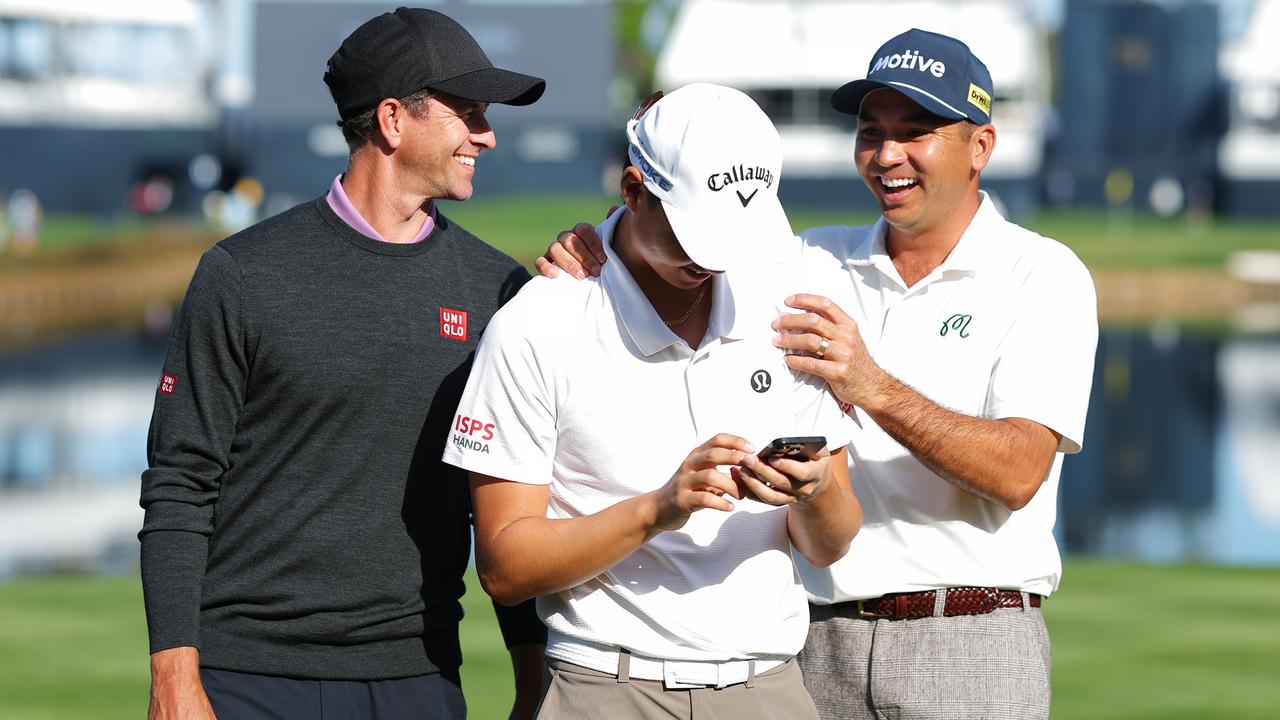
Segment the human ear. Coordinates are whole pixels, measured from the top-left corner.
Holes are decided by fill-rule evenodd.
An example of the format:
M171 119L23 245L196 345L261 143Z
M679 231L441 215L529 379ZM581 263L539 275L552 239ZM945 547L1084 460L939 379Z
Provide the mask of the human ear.
M646 191L644 188L642 176L637 168L630 166L623 170L620 180L620 192L624 203L631 212L635 212L638 206L643 200L643 195Z
M970 146L973 170L980 173L989 162L996 145L996 133L993 125L987 124L976 127L970 139Z
M375 120L377 128L377 135L386 147L394 150L401 144L403 137L403 130L402 126L407 110L399 101L393 98L388 98L380 102L375 111Z

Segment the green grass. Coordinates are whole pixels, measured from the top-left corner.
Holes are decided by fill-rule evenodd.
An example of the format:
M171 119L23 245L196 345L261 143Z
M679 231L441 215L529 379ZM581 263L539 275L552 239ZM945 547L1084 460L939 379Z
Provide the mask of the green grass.
M1276 718L1280 703L1280 570L1184 566L1168 567L1076 561L1068 563L1060 592L1047 602L1044 610L1053 641L1053 717L1057 720L1098 717L1136 719Z
M1044 607L1054 644L1053 719L1091 718L1144 719L1275 718L1280 694L1280 569L1247 569L1194 566L1153 566L1075 559L1067 562L1064 586ZM0 719L13 720L141 718L147 697L146 633L137 577L57 577L18 580L0 586ZM473 718L505 718L512 696L510 670L490 605L471 575L463 631L463 682Z
M140 580L137 576L115 577L71 576L23 579L0 584L0 720L137 720L145 716L148 697L147 637ZM488 597L479 589L478 579L472 574L466 579L469 591L463 600L466 616L461 628L465 659L462 676L472 718L506 718L513 698L510 664Z
M1221 268L1229 255L1237 250L1256 249L1280 250L1280 223L1274 220L1208 219L1202 222L1192 222L1179 218L1167 219L1148 216L1127 217L1079 211L1050 211L1024 221L1026 227L1063 242L1073 249L1090 267L1141 268L1168 266Z
M1242 249L1280 249L1280 222L1206 218L1201 222L1099 212L1055 210L1020 220L1025 226L1068 244L1092 267L1143 268L1169 266L1221 267L1229 253ZM442 210L477 235L530 266L559 232L581 221L599 223L616 198L595 194L528 194L486 195L464 203L442 202ZM79 260L92 263L109 256L145 254L149 249L181 242L214 242L219 234L202 228L194 219L151 219L127 218L104 222L85 216L57 216L47 220L41 246L34 258L18 259L0 251L0 270L73 265ZM875 221L876 213L867 210L847 211L836 208L818 209L794 205L789 213L794 229L836 224L861 225Z
M1169 266L1222 267L1227 255L1240 249L1280 249L1280 221L1270 220L1210 219L1197 223L1180 218L1168 219L1146 216L1115 215L1102 212L1056 210L1020 220L1024 226L1069 245L1090 267L1144 268ZM599 222L615 199L598 195L548 195L526 194L477 198L466 203L442 203L442 209L470 231L530 266L561 230L567 229L577 222ZM877 213L865 210L853 211L792 207L788 213L795 230L834 224L858 225L874 222Z

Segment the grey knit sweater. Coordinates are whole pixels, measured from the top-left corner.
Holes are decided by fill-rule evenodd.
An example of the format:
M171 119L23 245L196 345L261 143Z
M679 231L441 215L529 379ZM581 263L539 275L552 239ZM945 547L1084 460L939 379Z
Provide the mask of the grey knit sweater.
M453 670L460 664L457 631L470 541L468 484L465 473L439 461L475 346L491 315L529 278L515 261L480 241L441 214L436 229L420 244L379 243L352 230L320 197L227 238L203 255L176 321L156 398L148 445L149 467L142 477L142 570L151 649L196 645L204 667L301 678L371 680ZM529 606L503 618L509 645L542 641L542 631Z

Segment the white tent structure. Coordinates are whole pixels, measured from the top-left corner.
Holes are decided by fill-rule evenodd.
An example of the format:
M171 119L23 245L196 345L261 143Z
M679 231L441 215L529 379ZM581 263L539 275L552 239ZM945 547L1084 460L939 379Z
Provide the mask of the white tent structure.
M846 82L863 77L874 52L884 41L914 26L960 38L985 62L992 74L996 94L993 118L998 134L997 150L984 179L1020 179L1035 176L1040 170L1048 111L1049 65L1045 41L1022 3L1011 0L988 0L945 2L934 0L689 0L681 8L657 63L655 80L659 88L672 89L697 80L731 85L752 94L773 118L783 136L786 171L789 177L852 177L853 122L828 108L829 93Z
M1280 29L1280 0L1257 0L1244 33L1238 40L1222 49L1220 63L1223 74L1231 86L1231 124L1219 147L1219 166L1224 178L1230 181L1280 181L1280 53L1276 48L1276 39Z

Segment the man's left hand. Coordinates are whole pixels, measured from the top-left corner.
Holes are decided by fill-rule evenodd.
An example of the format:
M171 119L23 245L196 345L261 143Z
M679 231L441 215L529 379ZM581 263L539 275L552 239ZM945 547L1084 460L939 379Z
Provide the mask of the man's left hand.
M774 340L774 345L789 351L785 361L793 369L823 378L840 401L864 408L875 401L881 382L889 377L871 358L855 321L830 299L819 295L797 294L787 298L786 305L808 312L782 315L771 326L780 333Z
M828 471L830 453L824 449L811 460L801 461L780 457L765 461L754 455L748 455L739 466L731 468L733 477L751 497L761 502L776 506L789 505L808 502L821 490Z

